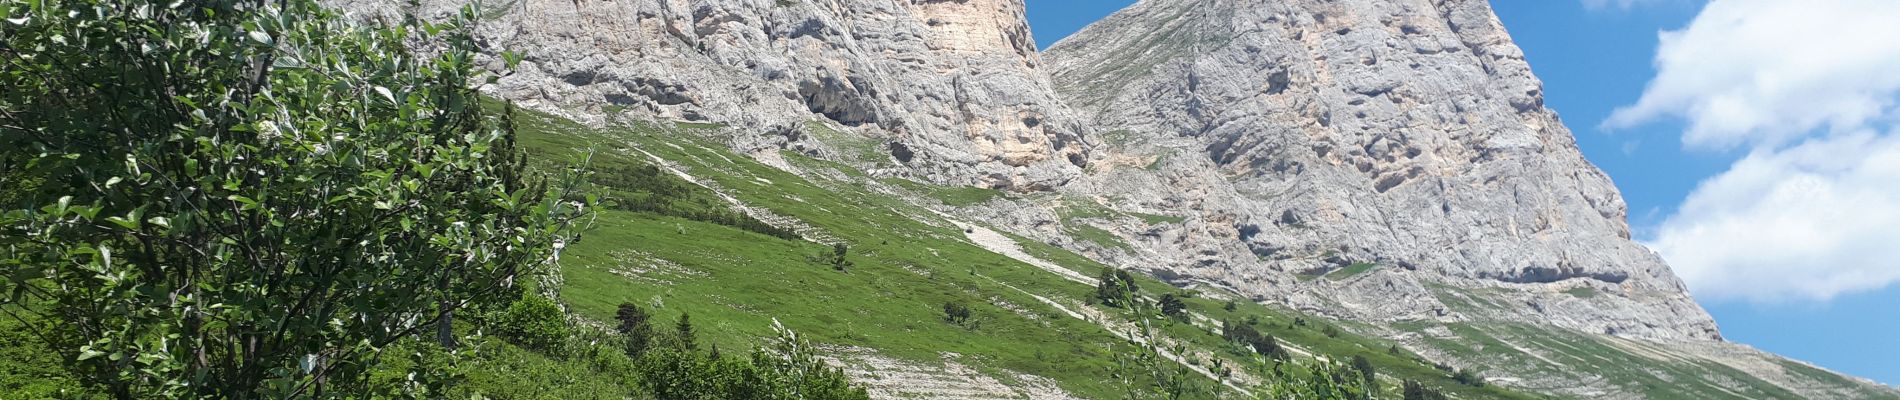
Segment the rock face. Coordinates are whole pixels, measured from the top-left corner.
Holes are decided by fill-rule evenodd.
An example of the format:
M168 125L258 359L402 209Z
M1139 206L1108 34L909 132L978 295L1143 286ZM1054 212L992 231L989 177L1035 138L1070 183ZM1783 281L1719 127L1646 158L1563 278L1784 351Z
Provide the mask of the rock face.
M1060 91L1103 131L1102 171L1065 189L1076 196L1132 200L1131 209L1191 217L1180 226L1157 229L1143 225L1110 226L1143 249L1118 255L1126 265L1153 265L1201 281L1350 318L1377 320L1488 318L1545 322L1580 331L1644 338L1719 339L1716 326L1657 255L1631 241L1624 202L1608 177L1587 161L1556 114L1543 106L1542 85L1483 0L1301 0L1295 1L1145 0L1055 45L1046 53ZM1499 306L1461 312L1446 304L1447 291ZM1378 266L1350 279L1309 279L1354 264ZM1113 167L1115 158L1158 159L1155 171Z
M490 9L478 33L490 50L490 63L500 64L493 55L512 50L525 60L493 90L506 98L595 115L628 115L647 119L719 122L748 133L734 136L734 147L753 150L824 147L811 139L814 122L878 141L875 151L906 167L897 170L936 182L1024 190L1047 189L1073 178L1087 158L1081 145L1084 126L1056 98L1028 30L1022 0L518 0ZM401 2L389 0L336 0L331 3L360 16L394 15ZM461 0L422 0L421 16L447 15L467 2Z

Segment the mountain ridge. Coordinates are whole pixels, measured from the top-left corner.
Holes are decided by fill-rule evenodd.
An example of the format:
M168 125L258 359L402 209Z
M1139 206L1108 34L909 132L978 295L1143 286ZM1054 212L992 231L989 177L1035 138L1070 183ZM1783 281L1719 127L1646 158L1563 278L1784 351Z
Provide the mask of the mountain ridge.
M914 1L652 0L589 2L522 0L477 29L494 50L524 54L523 66L488 91L598 125L625 118L721 127L713 136L735 151L781 169L805 172L780 151L844 163L865 174L819 172L849 180L904 179L1005 190L1016 195L985 197L936 209L1089 256L1108 265L1142 270L1184 287L1234 291L1253 300L1346 319L1353 331L1395 339L1421 354L1460 366L1503 365L1484 374L1514 387L1572 396L1626 398L1646 395L1641 378L1547 373L1545 364L1571 368L1593 363L1558 359L1560 345L1529 339L1550 326L1574 341L1619 343L1608 349L1639 363L1707 359L1719 364L1775 364L1780 359L1720 342L1720 331L1658 257L1630 241L1624 204L1608 178L1584 160L1561 121L1542 104L1541 85L1484 1L1329 1L1261 2L1144 0L1038 53L1017 0ZM1735 375L1770 383L1758 388L1814 396L1851 390L1763 367ZM392 1L338 1L364 17L401 12ZM423 14L449 12L459 1L425 1ZM1691 367L1680 374L1736 380L1710 368ZM1498 345L1462 354L1455 344L1487 340ZM1702 349L1688 352L1650 348L1667 344Z

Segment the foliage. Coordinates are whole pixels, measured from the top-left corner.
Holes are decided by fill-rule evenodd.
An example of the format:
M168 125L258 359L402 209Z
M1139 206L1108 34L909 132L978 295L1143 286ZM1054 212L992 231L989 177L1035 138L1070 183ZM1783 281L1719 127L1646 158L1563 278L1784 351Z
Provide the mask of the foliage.
M1222 336L1229 341L1237 343L1270 360L1283 361L1290 359L1291 355L1279 342L1274 336L1261 333L1251 324L1237 324L1230 320L1223 323Z
M691 322L689 313L682 313L675 324L674 338L673 342L676 348L682 351L691 352L697 350L697 334Z
M1475 372L1468 369L1459 368L1452 376L1453 380L1465 385L1476 387L1481 387L1485 386L1485 379Z
M1187 306L1181 299L1170 293L1171 294L1165 294L1159 299L1158 304L1163 315L1174 318L1181 319L1185 319L1187 316L1186 310Z
M972 314L971 310L966 304L959 302L946 302L944 306L945 321L954 324L961 325L967 322Z
M563 342L569 335L569 328L561 307L552 300L537 295L526 295L512 304L495 319L494 324L498 335L524 347L540 351L558 351Z
M615 316L617 322L616 331L626 339L625 352L629 357L638 357L643 354L651 347L652 337L651 315L637 305L630 303L623 303L618 306Z
M307 397L359 391L379 349L433 328L445 340L456 310L504 306L519 293L513 282L546 266L569 233L564 227L583 210L569 181L554 189L526 173L507 115L494 115L479 107L471 31L475 9L439 24L408 18L395 27L357 28L310 0L240 2L0 1L7 23L0 76L0 187L29 182L38 189L0 205L0 289L10 303L39 302L46 319L33 329L62 332L51 346L74 374L120 398ZM407 43L432 43L434 56L411 54Z
M1402 385L1402 400L1447 400L1446 396L1438 391L1427 387L1417 381L1405 380Z
M869 399L864 389L851 387L843 372L827 365L816 357L815 349L791 331L775 323L774 328L778 335L769 346L756 351L748 358L726 358L715 355L700 355L687 348L664 348L646 353L635 363L646 393L658 399L755 399L846 400Z
M1349 366L1332 361L1320 360L1302 369L1293 367L1287 364L1276 364L1268 374L1267 384L1255 390L1263 399L1284 400L1358 400L1370 398L1371 394L1376 392L1376 387L1366 383L1357 372L1352 371Z
M1369 359L1362 355L1354 355L1350 363L1352 369L1360 374L1366 386L1372 387L1376 384L1377 374L1376 368Z
M721 200L693 196L693 185L674 176L657 166L627 162L603 162L592 166L595 173L587 175L589 181L608 196L607 207L624 211L652 213L723 225L787 240L800 240L797 232L775 226L729 208Z
M847 259L849 248L846 244L840 243L832 245L832 252L827 262L832 265L833 269L839 271L846 271L853 263Z
M1138 301L1137 295L1139 288L1134 278L1126 270L1122 270L1104 267L1097 277L1097 286L1094 299L1104 305L1115 307L1124 307Z

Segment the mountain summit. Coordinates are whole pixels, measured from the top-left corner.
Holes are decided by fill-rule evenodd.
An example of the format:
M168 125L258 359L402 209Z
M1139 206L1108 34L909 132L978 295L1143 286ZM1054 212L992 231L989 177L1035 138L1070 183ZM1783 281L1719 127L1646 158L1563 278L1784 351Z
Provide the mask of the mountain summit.
M1631 240L1624 201L1608 177L1584 158L1569 131L1543 103L1542 85L1485 1L1231 1L1149 0L1114 15L1053 46L1047 56L1061 92L1102 130L1126 132L1106 146L1110 152L1163 159L1164 170L1133 186L1117 173L1082 191L1095 196L1126 198L1168 214L1199 213L1206 224L1170 233L1147 262L1191 277L1362 319L1395 320L1445 315L1451 308L1441 296L1472 297L1500 305L1467 315L1546 322L1570 329L1628 337L1720 339L1715 324L1657 255ZM1379 266L1353 279L1298 284L1300 274L1322 275L1357 264ZM1200 191L1211 179L1229 188Z

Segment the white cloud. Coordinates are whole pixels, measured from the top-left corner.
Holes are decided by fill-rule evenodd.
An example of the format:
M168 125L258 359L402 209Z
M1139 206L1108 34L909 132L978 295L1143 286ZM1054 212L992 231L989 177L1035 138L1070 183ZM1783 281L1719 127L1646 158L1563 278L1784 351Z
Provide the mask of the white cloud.
M1701 184L1674 215L1663 222L1650 246L1664 255L1697 295L1706 300L1747 300L1765 302L1800 300L1825 301L1842 294L1877 289L1900 280L1900 137L1857 134L1812 141L1783 151L1759 151L1736 163L1730 170Z
M1685 29L1662 33L1656 61L1658 73L1637 103L1618 110L1604 125L1611 128L1629 127L1669 118L1683 118L1688 124L1682 143L1696 149L1748 149L1748 155L1725 172L1702 183L1676 211L1657 227L1650 245L1664 255L1699 297L1710 300L1787 301L1826 301L1840 295L1883 288L1900 281L1900 128L1900 0L1713 0Z
M1789 143L1816 129L1854 130L1893 111L1895 95L1900 89L1900 0L1718 0L1710 2L1686 29L1662 33L1656 63L1659 73L1636 104L1617 110L1605 124L1611 128L1629 127L1667 117L1686 117L1691 124L1683 142L1695 148L1731 148L1742 145L1776 145Z

